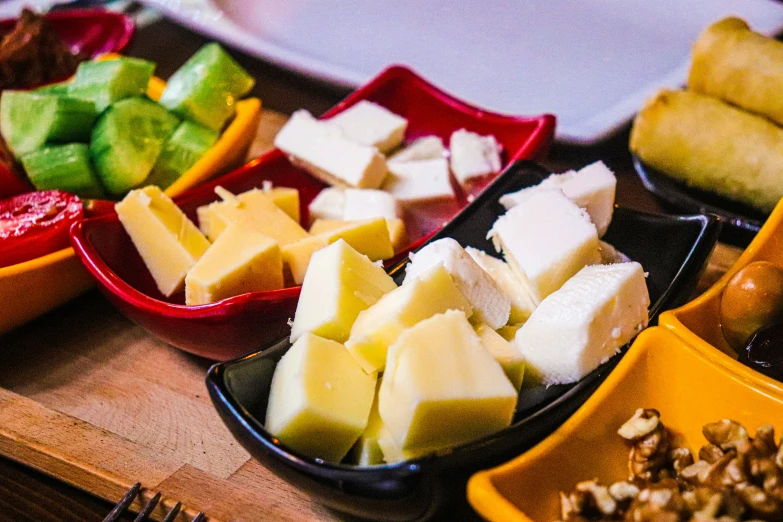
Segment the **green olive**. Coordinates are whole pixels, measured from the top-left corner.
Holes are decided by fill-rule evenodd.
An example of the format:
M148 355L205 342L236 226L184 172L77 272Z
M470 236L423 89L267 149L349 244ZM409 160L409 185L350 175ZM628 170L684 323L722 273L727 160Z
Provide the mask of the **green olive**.
M770 262L760 261L748 264L731 278L723 291L720 306L721 328L725 339L735 350L740 351L746 346L752 334L760 328L783 318L783 270Z

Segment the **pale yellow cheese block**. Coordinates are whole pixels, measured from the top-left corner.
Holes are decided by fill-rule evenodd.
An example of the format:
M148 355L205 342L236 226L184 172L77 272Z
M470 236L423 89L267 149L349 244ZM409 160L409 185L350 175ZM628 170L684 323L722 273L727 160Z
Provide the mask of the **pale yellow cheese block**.
M400 218L392 219L386 218L386 222L393 250L397 252L408 246L409 242L409 238L407 232L404 221ZM316 219L311 226L309 231L311 235L315 235L331 231L342 227L351 222L344 220L320 219Z
M379 394L379 411L384 425L399 449L406 452L435 451L471 441L498 431L511 423L517 399L517 391L506 377L501 367L484 347L464 313L460 311L449 311L429 318L404 331L389 349L387 363Z
M252 202L256 198L264 198L270 200L296 222L300 222L300 206L298 190L286 187L275 187L267 190L259 189L254 189L240 194L235 197L245 203ZM211 207L222 202L218 201L197 208L197 214L199 227L205 235L210 236L210 223Z
M395 255L385 218L374 218L369 220L347 221L344 225L316 234L329 244L340 239L344 240L359 252L367 256L374 261L388 259Z
M378 465L383 463L383 453L378 443L383 427L382 421L378 409L378 393L381 382L380 376L376 386L376 392L372 407L369 416L366 428L357 441L352 451L352 461L356 464L362 466Z
M377 376L365 373L340 343L306 333L286 353L277 364L272 379L265 423L265 428L286 446L303 455L336 463L343 459L366 427L375 392Z
M466 251L490 276L511 300L511 307L508 320L509 324L516 324L525 322L536 308L535 304L523 281L516 276L510 266L504 261L469 246Z
M310 236L288 244L282 247L282 254L284 265L294 285L301 285L304 279L311 257L314 253L327 245L327 243L323 238L315 236Z
M157 185L131 191L115 207L118 217L151 274L160 292L167 297L183 289L186 274L209 247L210 243L169 197L164 194Z
M359 313L372 305L385 294L397 288L393 280L383 269L355 250L343 240L339 240L313 254L305 275L292 327L291 338L292 343L307 331L340 342L347 340L354 322Z
M197 305L210 303L249 292L258 292L283 288L283 264L279 245L269 237L239 225L230 224L187 274L185 279L186 305Z
M440 264L423 273L412 281L386 294L370 307L358 314L351 330L346 347L368 373L376 371L383 371L387 360L387 350L404 330L429 317L450 310L462 310L468 315L472 315L472 307L456 286L445 268Z
M263 194L251 193L244 202L239 196L235 196L218 186L217 190L225 200L211 204L207 208L199 217L200 222L205 226L207 237L212 241L216 240L229 223L235 223L269 236L273 239L282 247L287 244L309 236L308 232Z
M505 374L516 390L520 390L523 381L526 365L524 357L512 341L507 340L497 332L483 324L476 327L476 331L483 346L501 366Z

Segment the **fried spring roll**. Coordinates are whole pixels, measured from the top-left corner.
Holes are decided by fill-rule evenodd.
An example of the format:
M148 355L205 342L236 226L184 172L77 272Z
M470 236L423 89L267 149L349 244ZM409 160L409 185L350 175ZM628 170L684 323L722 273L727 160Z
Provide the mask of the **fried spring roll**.
M630 138L630 149L647 164L693 187L717 193L734 200L742 202L764 211L771 211L783 194L783 129L764 118L741 110L712 97L686 91L672 91L662 90L647 102L635 118Z
M783 43L750 30L748 24L743 20L731 17L715 23L703 31L694 45L691 67L688 80L688 90L714 96L732 104L768 118L783 125Z

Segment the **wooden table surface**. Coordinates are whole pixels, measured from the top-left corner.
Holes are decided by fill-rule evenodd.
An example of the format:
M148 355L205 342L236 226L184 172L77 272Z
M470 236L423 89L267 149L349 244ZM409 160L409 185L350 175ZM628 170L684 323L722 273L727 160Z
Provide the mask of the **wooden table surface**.
M26 466L0 457L0 521L79 521L102 520L113 504L46 476ZM264 108L288 114L299 108L304 108L315 114L321 114L349 92L299 76L258 59L233 51L240 62L258 80L253 94L262 98ZM661 207L643 187L634 173L627 148L628 128L606 141L594 146L580 147L555 144L543 163L555 172L583 166L600 159L616 172L618 179L617 202L623 206L650 211L662 211ZM166 78L207 40L200 36L165 20L160 20L138 30L126 53L158 62L156 75ZM98 306L111 307L94 289L88 294L24 327L28 331L50 328L64 314L69 315ZM737 255L738 249L720 248L712 260L718 268L729 265ZM710 276L703 281L702 287L708 284L715 276Z

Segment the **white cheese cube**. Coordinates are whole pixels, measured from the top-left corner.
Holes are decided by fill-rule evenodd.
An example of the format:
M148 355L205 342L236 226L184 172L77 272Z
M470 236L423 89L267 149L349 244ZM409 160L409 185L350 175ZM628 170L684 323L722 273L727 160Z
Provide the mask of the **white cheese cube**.
M451 310L425 319L403 332L389 349L386 366L379 392L379 412L384 425L398 448L404 452L432 451L464 443L495 432L509 425L512 419L518 394L500 366L483 346L463 312Z
M477 326L476 331L481 341L482 345L502 367L504 372L517 391L521 389L524 376L526 363L524 357L516 347L515 343L505 339L496 331L484 324Z
M596 229L585 212L569 199L558 189L543 189L532 194L497 220L489 234L497 248L502 250L507 262L529 290L535 303L539 303L550 294L558 289L572 276L587 265L600 263L601 258L599 242Z
M274 142L275 146L290 156L293 163L299 166L325 182L334 185L344 185L361 188L378 188L382 183L386 175L386 164L384 156L375 147L358 143L346 137L337 126L317 120L306 111L300 110L295 112L276 136Z
M517 324L525 322L535 309L536 305L522 280L516 276L508 264L504 261L472 247L466 247L466 251L476 262L479 266L487 272L509 298L511 302L511 306L508 320L509 324Z
M638 262L616 264L587 266L541 303L528 320L517 332L515 339L516 346L526 359L529 376L547 385L576 382L613 356L648 324L649 296L643 269Z
M328 120L332 124L340 128L346 137L361 144L376 147L381 153L386 153L396 148L402 143L408 123L406 119L373 102L362 100Z
M446 156L446 150L441 139L436 136L426 136L416 140L411 144L388 158L387 163L415 161L421 160L442 158Z
M585 167L578 171L570 171L560 174L553 174L536 186L527 188L517 192L504 195L500 199L500 203L508 209L514 206L526 198L532 191L550 188L560 188L567 197L586 210L597 229L599 237L603 236L611 221L613 213L616 188L616 178L613 173L604 163L599 161Z
M396 200L403 204L413 204L438 200L451 199L455 197L450 181L447 158L438 158L426 160L405 162L396 162L388 164L389 174L382 188L394 196Z
M501 160L500 156L502 147L492 135L482 136L464 129L460 129L451 134L449 146L451 155L451 169L459 183L463 185L477 178L483 177L501 171Z
M300 338L284 355L275 368L271 384L265 423L266 429L284 444L296 451L313 458L320 458L333 463L340 462L366 428L375 393L377 376L366 374L340 343L322 338L308 333Z
M443 238L427 245L415 254L410 255L412 261L406 268L406 275L403 285L414 279L434 266L442 264L451 276L458 289L472 306L475 320L488 325L493 329L500 328L508 322L511 305L511 301L492 278L473 260L457 241L451 238Z
M347 220L363 220L381 217L392 220L399 217L398 205L394 196L387 192L381 190L371 189L345 189L345 200L344 213L342 219Z
M345 208L345 192L343 188L335 187L330 187L322 190L318 194L310 203L308 207L311 223L317 219L342 220Z

